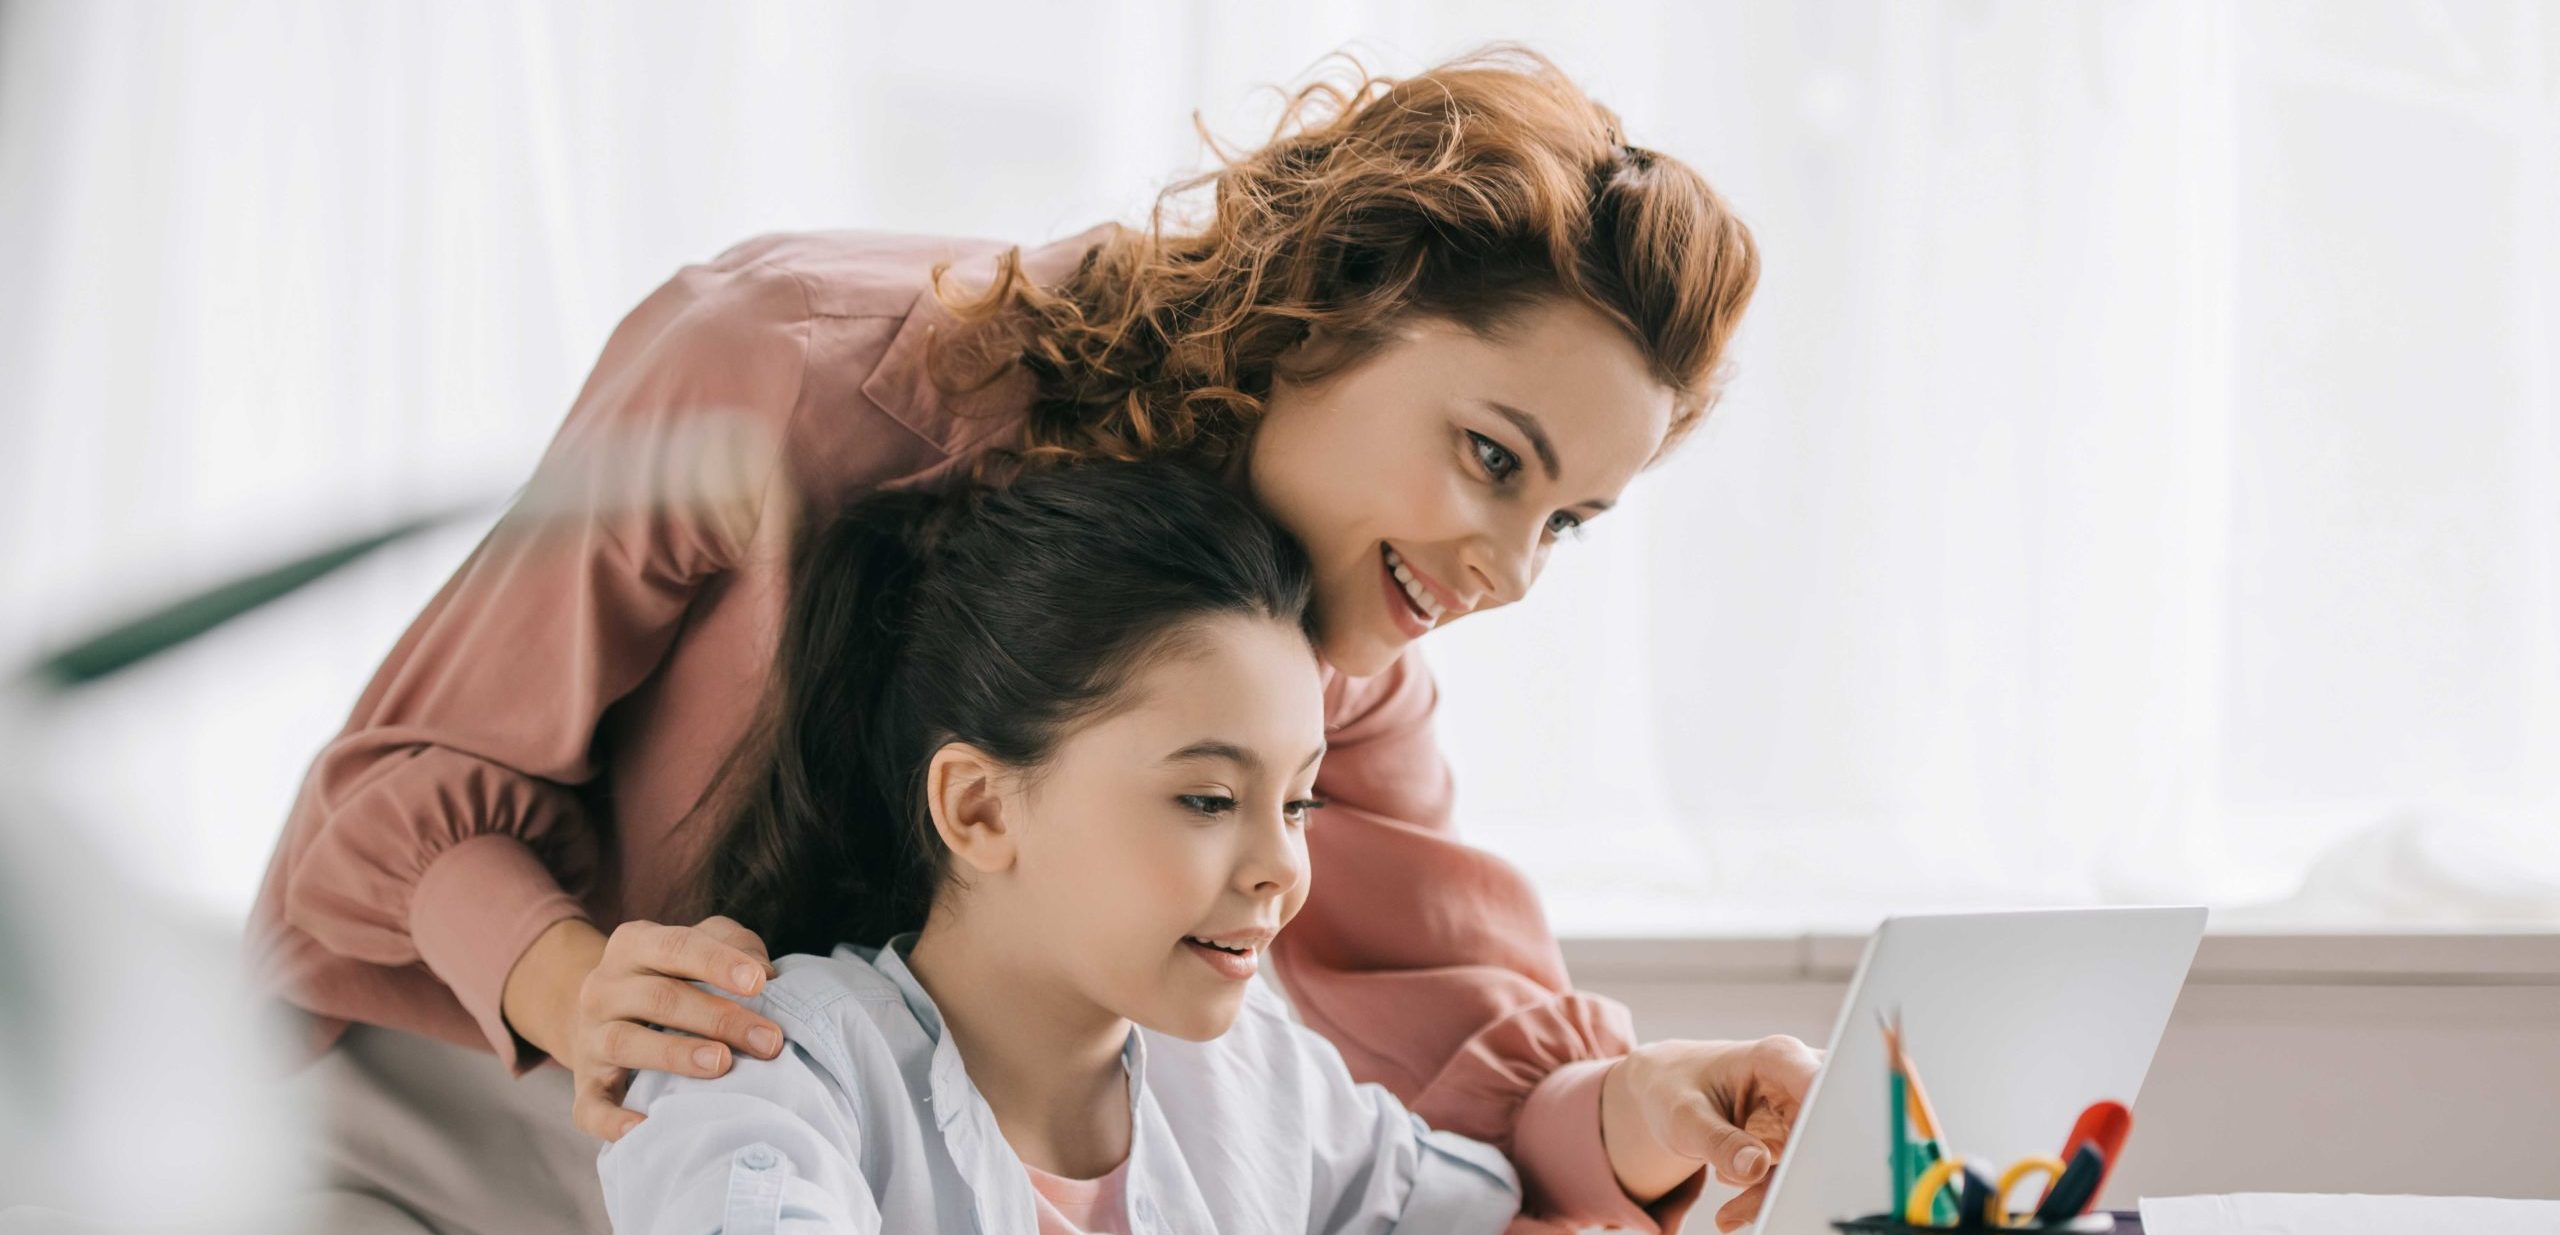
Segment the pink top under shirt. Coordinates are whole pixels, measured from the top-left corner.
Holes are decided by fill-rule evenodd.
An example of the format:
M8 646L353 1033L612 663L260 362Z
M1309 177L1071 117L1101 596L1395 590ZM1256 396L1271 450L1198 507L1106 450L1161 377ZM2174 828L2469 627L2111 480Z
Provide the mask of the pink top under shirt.
M1131 1235L1124 1200L1124 1185L1127 1166L1126 1158L1106 1175L1092 1180L1078 1180L1056 1175L1024 1164L1034 1190L1039 1235Z
M533 501L515 505L401 637L301 786L247 925L250 959L262 986L311 1014L315 1050L355 1019L491 1050L519 1073L544 1061L501 1018L503 981L530 942L558 920L663 920L698 854L702 838L675 830L749 722L780 629L791 528L883 486L937 485L1020 427L1031 392L1024 374L958 399L939 392L924 367L927 338L952 319L926 286L933 265L950 259L958 282L983 284L1002 245L880 233L828 232L761 236L677 273L619 323L536 471ZM1616 1187L1599 1140L1599 1079L1633 1041L1623 1006L1574 991L1531 886L1515 868L1462 842L1451 826L1452 780L1430 729L1437 688L1411 653L1367 680L1325 673L1328 746L1316 791L1333 804L1308 838L1314 891L1272 955L1299 1014L1340 1050L1355 1078L1382 1083L1431 1124L1504 1147L1521 1171L1530 1213L1579 1225L1677 1226L1700 1182L1640 1209ZM1031 278L1055 284L1109 234L1110 224L1024 254Z

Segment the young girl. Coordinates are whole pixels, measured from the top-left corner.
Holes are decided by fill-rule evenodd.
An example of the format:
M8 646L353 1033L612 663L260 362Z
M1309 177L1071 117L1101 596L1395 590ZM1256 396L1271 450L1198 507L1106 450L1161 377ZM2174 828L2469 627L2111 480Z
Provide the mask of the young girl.
M1513 1171L1493 1148L1425 1127L1379 1086L1355 1086L1338 1055L1254 981L1263 952L1306 899L1312 785L1324 750L1323 703L1307 619L1312 577L1302 551L1234 494L1195 472L1159 464L1099 464L1036 475L1002 491L884 495L851 508L800 553L769 721L731 766L741 794L704 873L704 899L791 954L750 1005L784 1028L787 1049L709 1080L650 1073L628 1095L648 1117L601 1158L607 1203L617 1231L1282 1232L1503 1229L1519 1205Z

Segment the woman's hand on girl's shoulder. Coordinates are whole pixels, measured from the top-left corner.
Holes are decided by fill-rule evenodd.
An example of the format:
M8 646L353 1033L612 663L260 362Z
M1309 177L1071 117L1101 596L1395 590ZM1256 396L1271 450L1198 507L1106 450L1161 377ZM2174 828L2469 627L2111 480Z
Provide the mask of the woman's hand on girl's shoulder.
M573 1119L582 1130L607 1141L618 1140L644 1118L620 1104L634 1072L646 1070L709 1078L727 1073L735 1050L768 1060L779 1055L784 1040L777 1024L732 1000L693 986L700 981L741 998L756 995L776 972L761 939L731 918L715 916L691 926L634 921L621 924L605 939L601 957L576 986L573 1018L566 1032L565 1051L552 1052L574 1075Z

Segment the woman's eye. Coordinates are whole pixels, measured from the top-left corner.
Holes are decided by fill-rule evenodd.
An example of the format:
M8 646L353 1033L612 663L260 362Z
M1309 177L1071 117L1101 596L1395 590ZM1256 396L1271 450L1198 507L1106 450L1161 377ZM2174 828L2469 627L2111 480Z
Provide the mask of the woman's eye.
M1234 798L1216 795L1180 795L1177 800L1187 808L1198 814L1209 816L1221 815L1231 811L1237 806Z
M1478 462L1496 482L1506 482L1518 471L1520 464L1518 457L1507 448L1483 435L1470 430L1468 434Z
M1287 805L1287 813L1290 819L1303 825L1314 811L1321 809L1327 804L1324 800L1311 798L1294 801Z
M1467 434L1478 463L1496 483L1508 483L1523 465L1516 453L1479 433L1468 429ZM1547 535L1554 538L1580 538L1584 521L1578 516L1561 511L1550 517L1546 526Z

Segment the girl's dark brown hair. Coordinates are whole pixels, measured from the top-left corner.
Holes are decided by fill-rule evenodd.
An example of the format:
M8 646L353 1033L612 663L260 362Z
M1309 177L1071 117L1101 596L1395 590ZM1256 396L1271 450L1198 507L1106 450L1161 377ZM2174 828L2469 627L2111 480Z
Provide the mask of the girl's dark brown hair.
M1750 231L1696 172L1679 160L1627 144L1617 119L1534 51L1499 46L1401 80L1371 76L1345 57L1346 72L1297 91L1269 143L1164 191L1144 231L1120 229L1059 286L1045 289L1025 277L1015 249L983 292L965 295L936 279L937 294L963 321L954 346L936 348L936 380L952 391L991 383L1017 363L1035 379L1034 407L1007 459L1124 459L1191 453L1221 463L1245 440L1286 350L1318 329L1328 344L1318 357L1291 360L1290 378L1313 381L1372 352L1409 313L1442 316L1490 335L1530 303L1558 296L1591 306L1622 328L1677 400L1665 451L1697 424L1715 400L1727 347L1757 281L1758 257ZM1182 226L1183 203L1205 190L1207 218Z
M697 816L718 828L696 873L691 902L705 913L724 913L760 935L773 955L828 951L841 942L874 946L921 927L944 878L947 856L920 792L931 754L947 742L967 742L1010 766L1036 773L1070 729L1110 711L1137 670L1179 650L1201 620L1231 613L1307 627L1313 577L1301 548L1242 497L1196 469L1161 461L1042 469L1003 488L880 492L806 533L796 547L789 607L760 721L735 751Z

